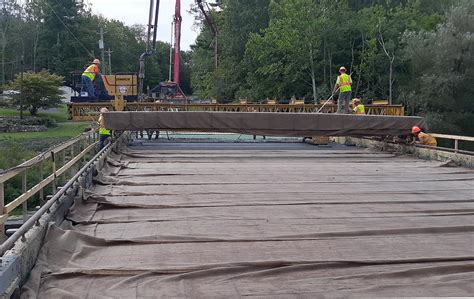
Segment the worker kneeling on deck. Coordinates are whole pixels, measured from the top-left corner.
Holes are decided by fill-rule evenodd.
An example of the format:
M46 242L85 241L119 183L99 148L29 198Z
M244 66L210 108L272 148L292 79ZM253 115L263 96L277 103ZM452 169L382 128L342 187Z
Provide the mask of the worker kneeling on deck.
M414 142L417 144L421 144L423 145L436 147L437 146L437 142L434 136L431 135L423 132L421 130L418 126L414 126L412 129L412 134L419 140Z
M110 130L106 129L105 127L103 113L105 113L109 112L108 108L104 107L100 109L100 113L101 113L98 120L99 127L100 145L100 149L104 148L109 141L111 134Z
M360 99L359 98L355 98L353 101L353 105L354 107L352 111L355 114L360 115L364 115L366 114L365 110L365 106L362 104Z
M87 91L89 97L95 97L95 91L93 83L96 77L99 73L99 69L100 61L99 59L94 59L93 64L90 65L83 73L81 77L82 85L81 94L82 94Z

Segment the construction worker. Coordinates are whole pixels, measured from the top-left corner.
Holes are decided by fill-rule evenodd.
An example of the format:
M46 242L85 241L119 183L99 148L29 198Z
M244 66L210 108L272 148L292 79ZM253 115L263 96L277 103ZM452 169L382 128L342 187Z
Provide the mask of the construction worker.
M423 145L436 147L437 146L437 142L435 137L429 134L422 132L421 130L418 126L414 126L412 129L412 134L419 140L414 142L414 143Z
M108 142L111 136L111 131L105 128L103 113L105 113L109 112L108 108L104 107L100 109L100 115L98 121L99 127L100 145L100 149L104 148L105 146Z
M87 91L89 97L94 97L95 99L95 91L93 83L96 77L99 73L100 60L98 59L94 59L93 63L84 71L81 77L82 85L81 94L85 91Z
M352 110L354 114L361 115L365 115L365 106L362 104L360 99L359 98L355 98L353 101L353 106L354 106L353 110Z
M333 94L339 89L339 95L337 112L335 113L341 113L342 111L342 101L344 101L345 109L345 114L349 114L350 113L349 106L351 98L352 90L351 86L352 84L352 80L350 76L351 75L346 74L346 69L343 65L339 70L340 75L338 77L336 83L334 87Z

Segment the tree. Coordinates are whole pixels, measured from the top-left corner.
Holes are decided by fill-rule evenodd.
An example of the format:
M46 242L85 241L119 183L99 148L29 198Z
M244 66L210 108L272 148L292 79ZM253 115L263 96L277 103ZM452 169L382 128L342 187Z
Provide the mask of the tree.
M11 31L12 27L14 27L18 21L20 13L21 8L15 0L4 0L0 2L0 26L1 62L0 60L1 70L0 82L3 86L6 81L6 74L7 54L15 53L11 51L7 52L7 46L10 41L10 36L14 41L14 35Z
M472 35L474 31L474 3L470 1L464 1L448 13L444 22L432 31L423 30L418 32L411 31L405 34L405 57L408 61L411 73L412 83L406 86L405 90L409 102L414 104L413 110L428 116L431 128L441 133L462 134L474 135L474 106L471 98L474 93L474 87L471 83L474 79L474 75L471 71L474 67L474 56L473 52L474 42Z
M62 91L58 88L64 83L64 77L59 76L45 71L38 72L40 73L27 72L23 74L23 80L20 73L17 75L14 81L10 83L9 88L20 91L20 96L16 98L16 104L28 109L31 115L36 115L40 108L48 108L57 107L61 102Z

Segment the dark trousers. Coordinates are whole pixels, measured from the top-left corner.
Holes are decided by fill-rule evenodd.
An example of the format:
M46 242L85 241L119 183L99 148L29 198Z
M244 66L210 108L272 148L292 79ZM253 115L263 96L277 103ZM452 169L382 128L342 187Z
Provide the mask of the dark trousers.
M82 85L81 92L87 92L89 97L95 97L95 91L94 86L92 81L89 77L85 76L82 76Z
M107 145L109 141L111 136L109 135L102 135L101 133L100 138L100 150L101 150Z
M337 113L342 113L342 108L343 100L345 105L344 109L344 113L346 114L350 114L350 106L349 108L352 92L350 91L346 92L340 92L339 96L338 103Z

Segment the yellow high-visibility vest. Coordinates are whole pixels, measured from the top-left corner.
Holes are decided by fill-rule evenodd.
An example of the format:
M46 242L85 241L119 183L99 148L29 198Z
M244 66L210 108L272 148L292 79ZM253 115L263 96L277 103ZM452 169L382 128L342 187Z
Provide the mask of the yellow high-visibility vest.
M365 114L365 106L362 104L357 105L355 108L354 106L353 112L356 114Z
M99 70L97 66L98 65L92 64L83 72L82 76L85 76L91 79L91 81L94 81L96 75L99 71Z
M104 120L102 115L101 114L98 121L99 127L100 125L99 131L99 135L111 135L110 130L106 129L104 125Z
M352 85L352 81L350 76L347 74L341 74L338 78L336 83L339 85L341 93L342 92L347 92L352 90L351 85Z
M419 139L421 144L431 146L437 146L437 141L435 137L431 135L426 133L420 132L418 136Z

